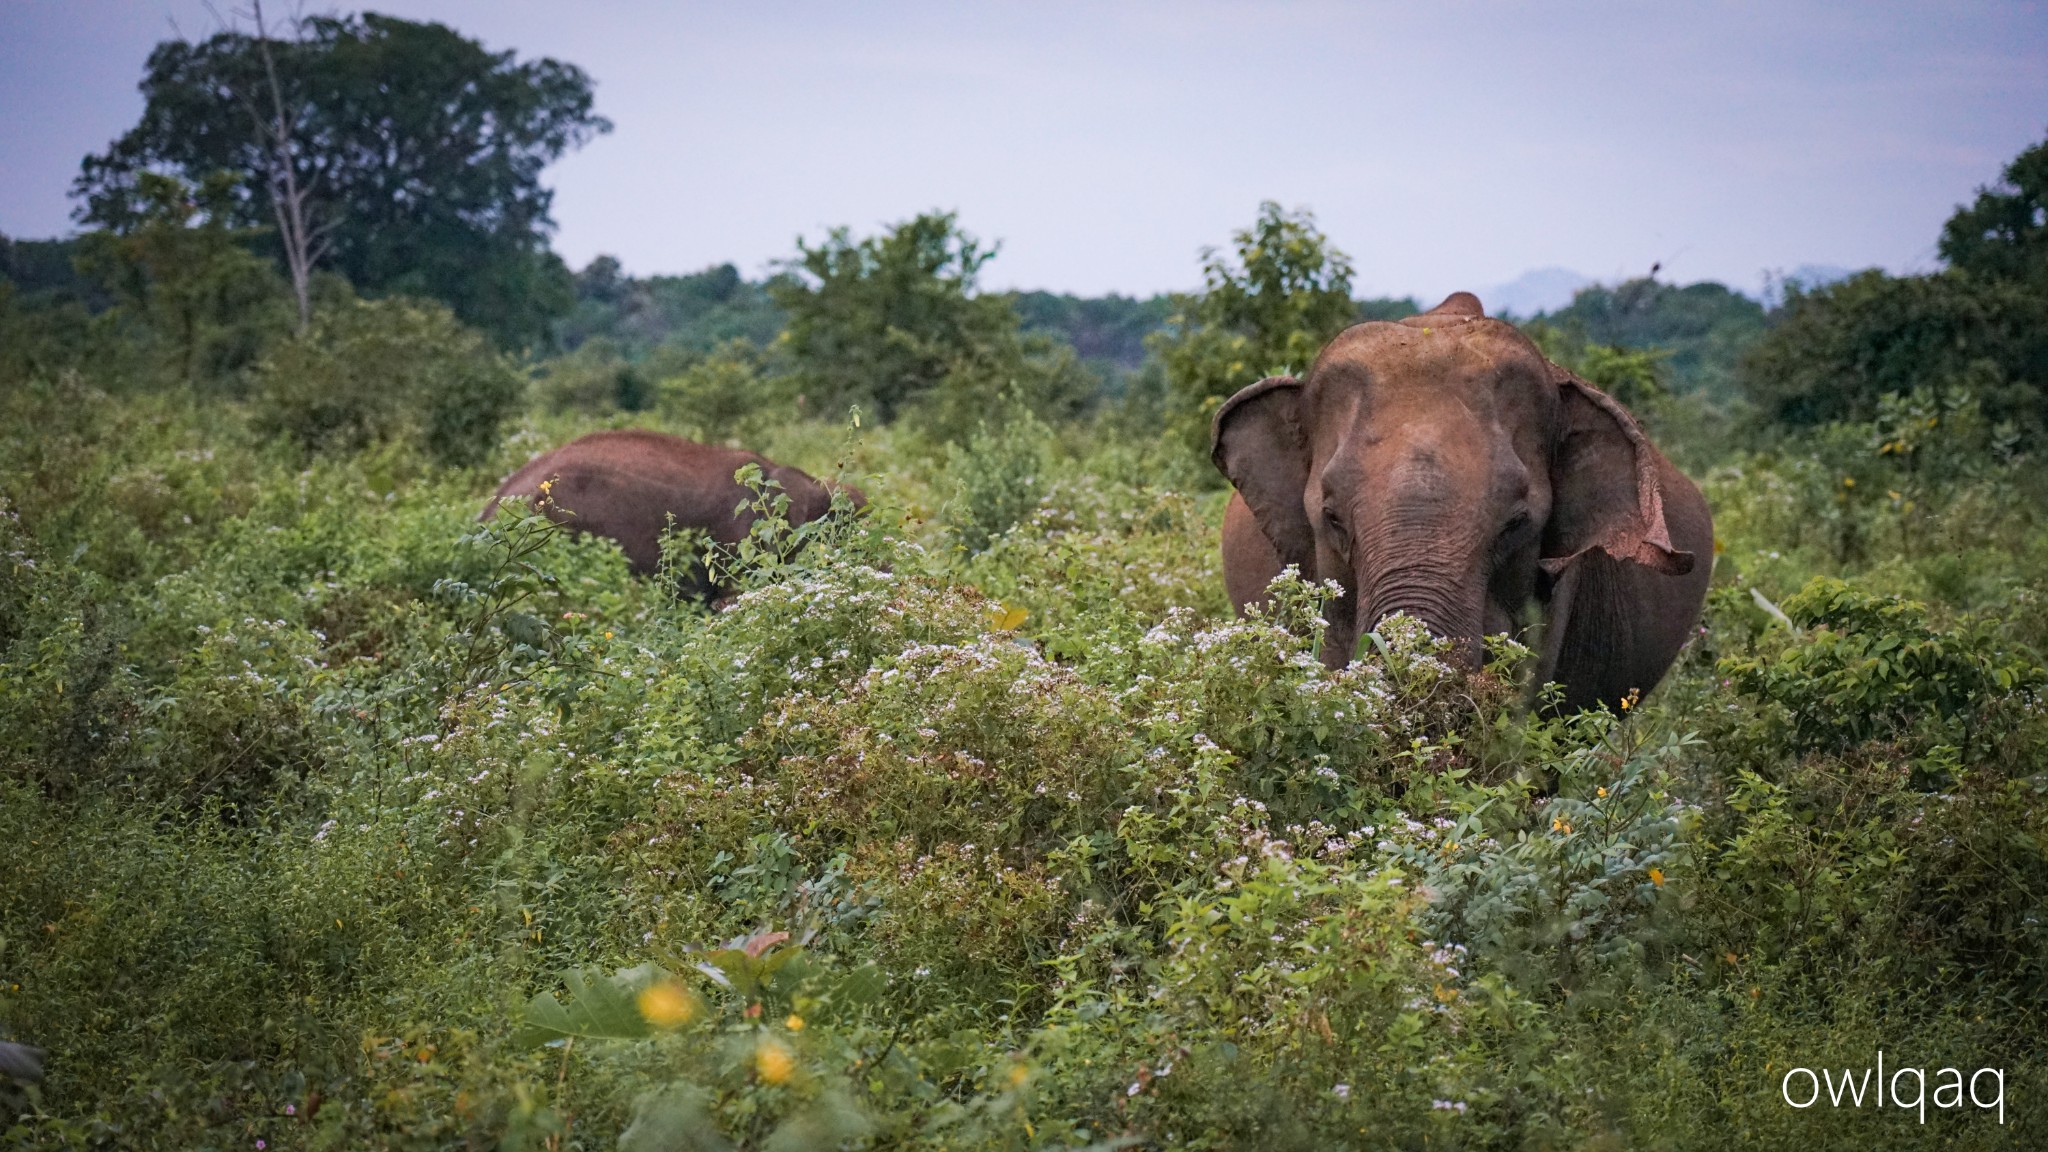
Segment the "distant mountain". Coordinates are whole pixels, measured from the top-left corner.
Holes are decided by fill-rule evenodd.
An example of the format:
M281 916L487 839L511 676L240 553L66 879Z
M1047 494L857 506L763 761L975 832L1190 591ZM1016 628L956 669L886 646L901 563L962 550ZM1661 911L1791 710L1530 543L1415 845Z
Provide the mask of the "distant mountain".
M1578 291L1595 283L1592 278L1564 268L1551 267L1527 271L1512 281L1481 291L1480 296L1488 314L1496 316L1511 314L1516 317L1526 318L1568 307Z

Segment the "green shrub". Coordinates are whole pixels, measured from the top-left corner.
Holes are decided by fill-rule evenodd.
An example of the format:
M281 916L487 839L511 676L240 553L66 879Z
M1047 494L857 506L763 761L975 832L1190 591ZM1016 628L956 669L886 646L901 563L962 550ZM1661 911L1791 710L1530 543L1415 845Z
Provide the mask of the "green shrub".
M1772 633L1781 640L1751 658L1731 657L1720 668L1736 689L1766 705L1757 718L1767 729L1759 737L1796 753L1818 750L1838 751L1879 739L1905 741L1922 762L1973 764L2018 723L2023 723L2048 682L2048 672L2024 654L2009 650L1993 621L1976 621L1951 630L1931 627L1925 606L1898 598L1869 596L1838 580L1819 578L1783 603L1783 612L1800 634Z
M1028 515L1045 492L1052 439L1049 429L1021 405L1011 405L1009 411L997 417L995 429L983 421L965 445L947 445L947 474L955 492L944 513L958 546L970 553L979 553Z
M1882 395L1928 388L1944 391L1959 386L1975 387L1992 421L2012 421L2031 442L2043 433L2043 389L2048 376L2048 301L2021 284L1975 278L1955 272L1896 278L1873 269L1809 293L1792 293L1766 336L1744 356L1739 379L1745 392L1769 418L1793 427L1872 419Z
M439 462L456 465L478 464L496 445L501 428L522 396L522 382L480 333L464 328L442 304L393 298L380 301L345 300L318 313L310 330L279 345L257 368L255 394L258 427L287 436L308 448L346 452L384 441L413 441Z
M89 789L130 740L138 717L132 673L121 658L121 614L93 594L90 583L54 561L25 530L19 514L0 495L0 780L28 780L64 794Z

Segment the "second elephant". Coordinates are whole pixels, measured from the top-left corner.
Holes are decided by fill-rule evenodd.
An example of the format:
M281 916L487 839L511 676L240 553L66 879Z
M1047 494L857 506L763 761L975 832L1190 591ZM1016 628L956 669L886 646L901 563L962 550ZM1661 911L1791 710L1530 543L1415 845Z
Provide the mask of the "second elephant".
M789 498L788 519L796 527L821 518L832 508L834 490L841 488L855 510L867 502L858 488L819 481L799 469L775 463L757 453L696 442L659 432L629 429L590 433L534 459L503 481L481 516L488 520L505 499L521 499L572 530L604 536L620 544L635 575L652 575L660 565L660 540L672 517L675 528L702 530L719 544L734 545L746 537L759 515L749 509L734 511L752 495L734 476L747 463L758 466L764 479L777 481ZM697 564L685 578L683 593L709 599L722 594Z

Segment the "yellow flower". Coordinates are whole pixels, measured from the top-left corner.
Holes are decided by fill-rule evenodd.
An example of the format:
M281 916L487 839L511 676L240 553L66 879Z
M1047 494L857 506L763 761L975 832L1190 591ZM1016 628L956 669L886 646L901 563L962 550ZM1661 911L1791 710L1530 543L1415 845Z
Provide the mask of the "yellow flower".
M550 492L554 482L551 478L541 482L539 486L539 491L545 496Z
M1028 1082L1030 1074L1028 1066L1020 1061L1012 1065L1008 1075L1008 1081L1011 1088L1016 1089L1022 1088Z
M642 1015L649 1023L662 1028L676 1028L688 1023L697 1014L696 1000L689 991L673 981L664 981L650 986L638 995L637 1004Z
M1649 877L1654 886L1660 887L1664 885L1665 873L1659 868L1653 867L1648 870Z
M800 1032L805 1028L806 1023L802 1017L793 1013L785 1019L785 1025L791 1032Z
M1572 834L1572 827L1570 823L1562 817L1554 817L1552 827L1553 831L1561 832L1567 835Z
M1458 995L1458 990L1438 983L1434 988L1433 993L1437 1000L1447 1003L1455 999Z
M604 634L604 639L610 640L614 638L614 633L608 629Z
M1841 484L1846 488L1853 488L1855 485L1855 479L1852 477L1844 477Z
M754 1060L756 1073L761 1080L767 1083L778 1085L787 1081L795 1070L795 1057L787 1046L772 1038L764 1038L757 1047Z
M1605 799L1608 795L1608 790L1604 787L1599 787L1596 791L1597 798Z

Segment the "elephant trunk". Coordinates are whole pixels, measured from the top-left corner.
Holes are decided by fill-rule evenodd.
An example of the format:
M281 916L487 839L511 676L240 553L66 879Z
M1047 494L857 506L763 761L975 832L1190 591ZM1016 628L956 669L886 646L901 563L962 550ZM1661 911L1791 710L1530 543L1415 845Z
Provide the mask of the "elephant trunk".
M1387 501L1361 525L1353 556L1353 592L1359 633L1372 629L1382 620L1398 613L1417 619L1435 635L1453 642L1452 659L1467 668L1479 668L1484 656L1485 581L1479 556L1478 510L1419 506L1442 504L1434 500L1421 501L1396 499Z

